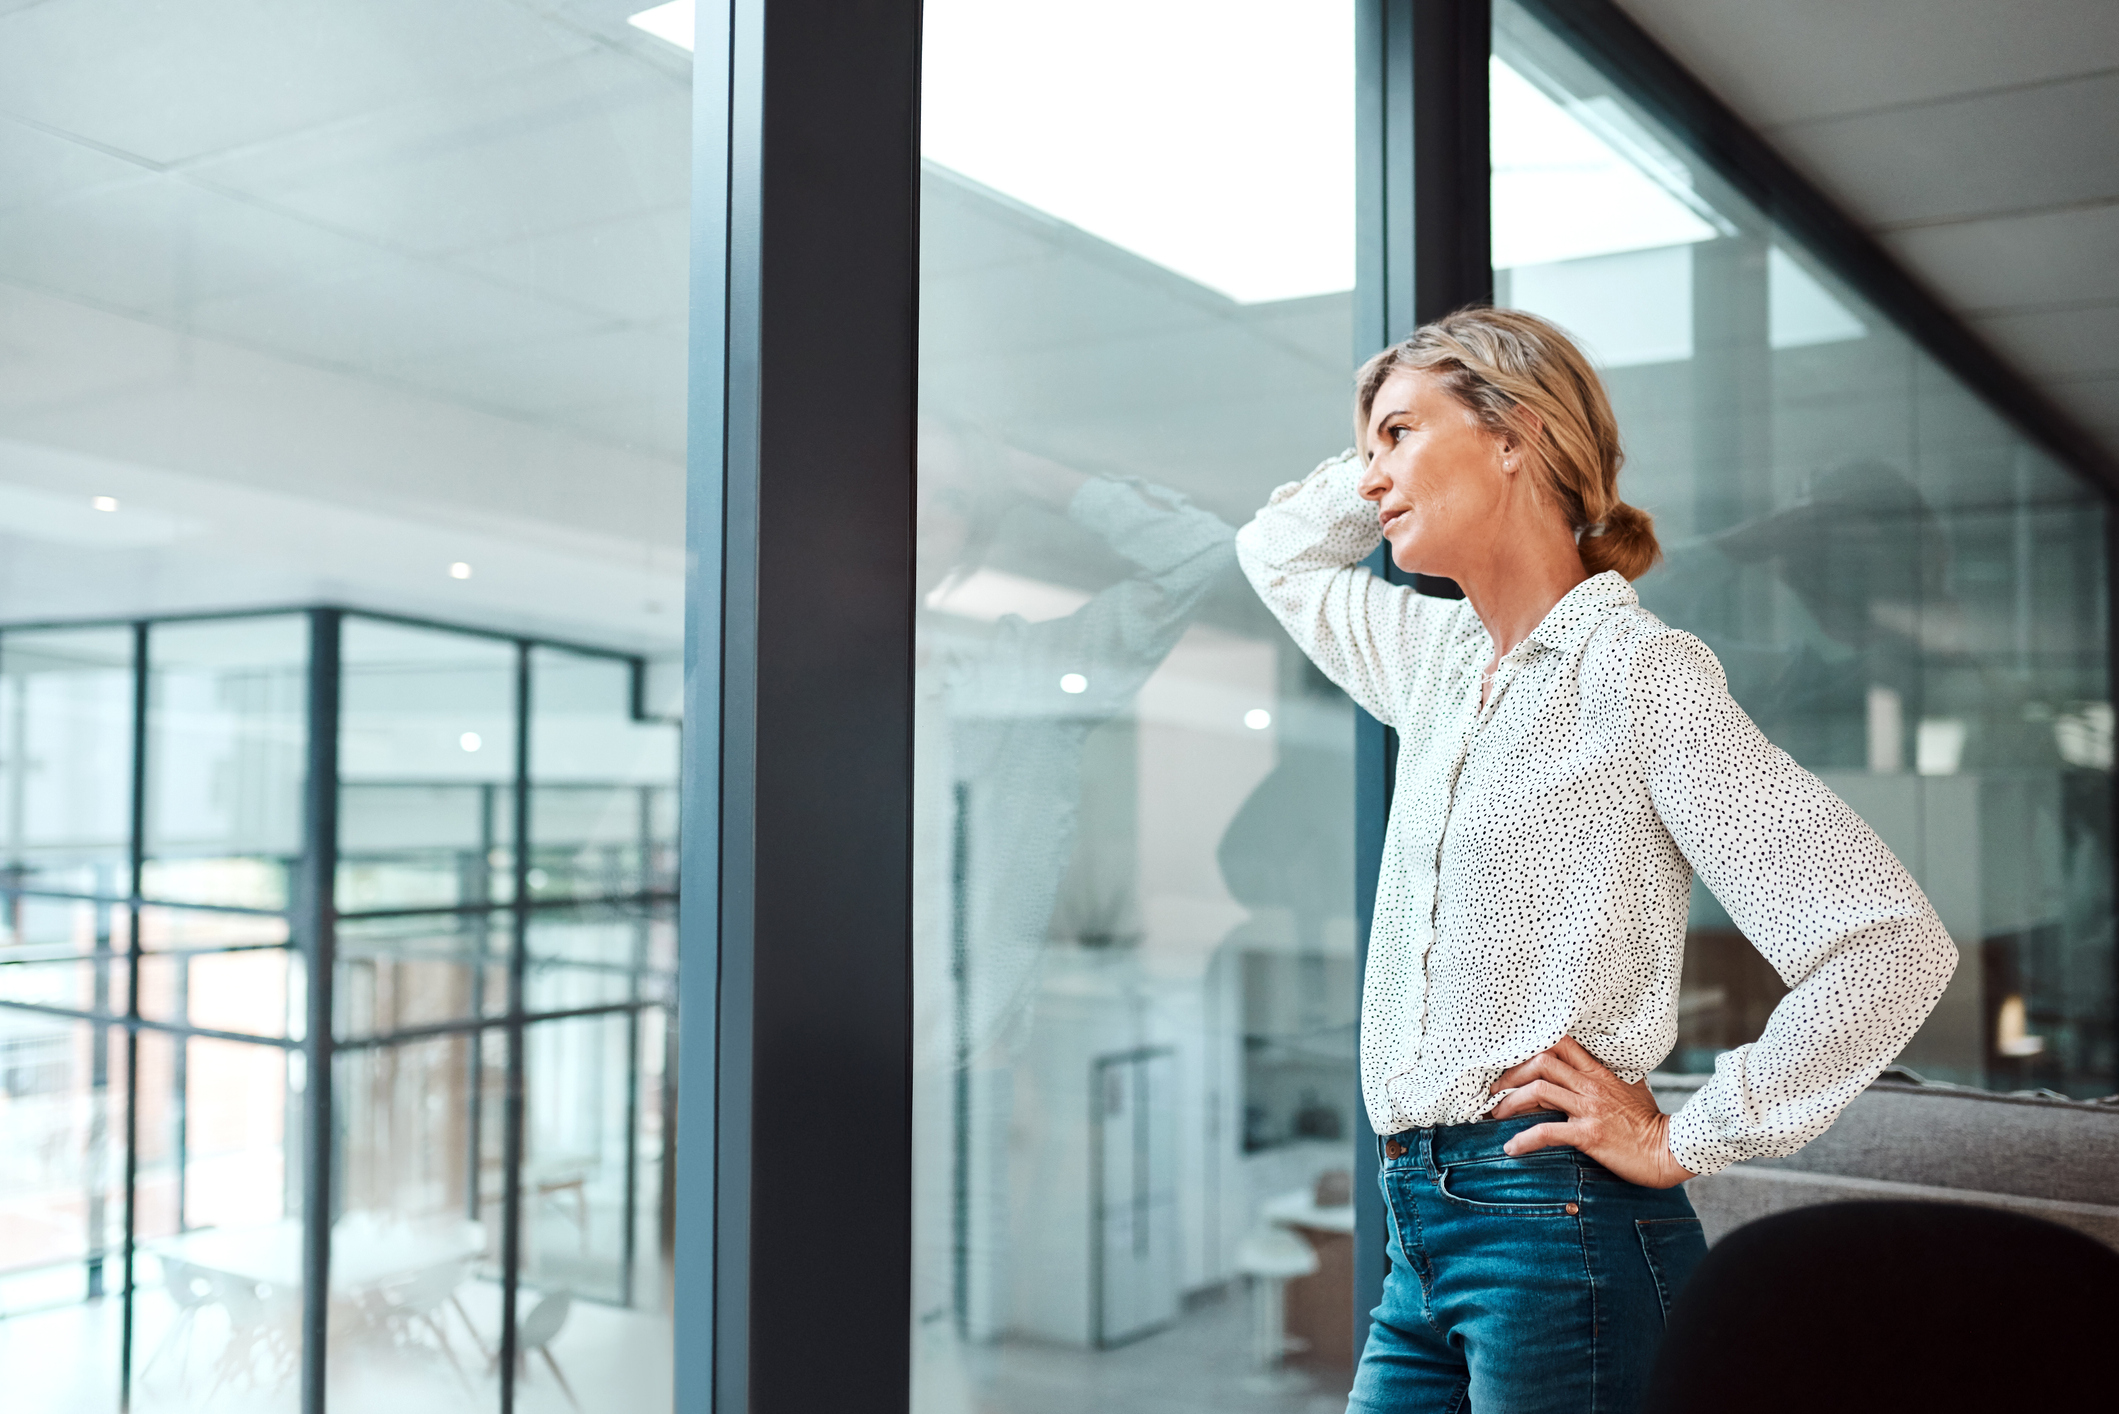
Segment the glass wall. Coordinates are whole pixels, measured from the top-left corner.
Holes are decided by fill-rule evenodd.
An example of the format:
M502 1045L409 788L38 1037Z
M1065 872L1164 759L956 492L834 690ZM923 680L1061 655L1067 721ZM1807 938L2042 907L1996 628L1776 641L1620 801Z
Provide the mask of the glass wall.
M231 0L44 0L0 7L0 614L0 1365L0 1406L33 1414L137 1408L294 1409L303 1355L300 1223L336 1224L328 1325L330 1407L497 1408L509 1383L519 1410L585 1408L669 1405L661 1150L668 1086L676 712L682 623L691 56L617 6L555 0L258 5ZM344 605L339 735L335 1062L311 1074L303 887L310 605ZM304 1113L328 1081L336 1115L328 1215L304 1212ZM495 1368L516 1174L521 1372Z
M1352 348L1353 5L1227 7L1180 0L1068 9L968 0L927 5L924 57L915 844L915 1410L946 1411L1340 1407L1352 1362L1349 1174L1355 1137L1352 709L1286 639L1236 570L1231 538L1269 493L1346 445Z
M0 630L0 788L13 803L0 900L0 1337L11 1344L10 1410L296 1410L305 1334L321 1304L330 1408L453 1410L518 1408L665 1409L670 1401L664 1119L670 1112L676 726L642 713L646 660L332 611L72 629ZM338 733L336 923L301 896L310 731ZM315 1039L307 1036L307 965L322 936L335 954L331 1146L312 1156L305 1143ZM311 632L337 634L339 717L312 724ZM305 1300L304 1231L330 1225L329 1294ZM308 1210L305 1176L312 1161L329 1163L329 1212ZM522 1364L496 1368L512 1287ZM573 808L518 810L551 789Z
M1655 515L1668 560L1638 583L1644 605L1717 651L1736 697L1764 731L1862 814L1922 882L1963 956L1949 991L1902 1061L1930 1079L2094 1097L2114 1089L2112 742L2105 504L1843 283L1836 273L1525 11L1497 4L1492 72L1494 256L1498 300L1548 316L1580 336L1604 370L1626 439L1625 495ZM1784 987L1703 888L1695 888L1673 1069L1710 1070L1715 1052L1754 1038Z

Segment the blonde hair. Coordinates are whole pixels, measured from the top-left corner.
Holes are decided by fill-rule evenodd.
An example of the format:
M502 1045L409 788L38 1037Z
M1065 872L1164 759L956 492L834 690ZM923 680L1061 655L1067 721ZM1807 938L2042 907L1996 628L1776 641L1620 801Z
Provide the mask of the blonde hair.
M1410 337L1367 360L1356 376L1356 444L1366 449L1369 421L1377 393L1392 374L1408 370L1428 371L1490 433L1512 435L1535 451L1544 490L1563 509L1576 533L1584 567L1592 574L1614 569L1631 581L1646 573L1662 556L1649 514L1620 500L1616 484L1623 457L1616 422L1605 389L1590 362L1563 330L1536 315L1514 310L1472 305L1420 327Z

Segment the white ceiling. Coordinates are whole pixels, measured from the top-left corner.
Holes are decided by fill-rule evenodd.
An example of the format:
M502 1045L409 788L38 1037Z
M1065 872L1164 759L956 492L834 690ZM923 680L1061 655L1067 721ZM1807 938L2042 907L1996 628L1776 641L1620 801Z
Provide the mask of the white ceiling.
M235 607L321 598L631 646L672 645L681 624L690 113L689 56L625 24L628 0L223 0L174 7L134 0L0 0L0 620ZM89 511L90 496L116 497L117 513Z
M1856 0L1619 0L1625 10L1968 323L2119 457L2119 5L2110 0Z

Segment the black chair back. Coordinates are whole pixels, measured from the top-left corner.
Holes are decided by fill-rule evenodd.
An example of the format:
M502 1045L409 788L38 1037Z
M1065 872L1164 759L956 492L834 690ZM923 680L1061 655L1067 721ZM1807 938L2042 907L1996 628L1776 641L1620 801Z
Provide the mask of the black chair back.
M1675 1304L1642 1414L1945 1414L1949 1411L2064 1410L2119 1407L2119 1363L2111 1358L2119 1328L2119 1253L2066 1227L2014 1213L1956 1203L1846 1202L1789 1211L1737 1228L1712 1248Z

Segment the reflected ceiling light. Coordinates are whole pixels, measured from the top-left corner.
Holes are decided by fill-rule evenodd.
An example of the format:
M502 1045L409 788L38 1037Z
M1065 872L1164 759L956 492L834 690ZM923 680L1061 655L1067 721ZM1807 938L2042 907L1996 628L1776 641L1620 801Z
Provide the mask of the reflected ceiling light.
M1497 57L1490 62L1493 267L1510 268L1693 243L1736 232L1692 187L1690 168L1608 95L1582 99L1558 97L1524 72Z
M119 504L116 498L109 496L97 496L92 499L93 509L100 512L114 512L118 510Z
M1077 673L1069 673L1062 676L1059 682L1061 690L1069 694L1080 694L1086 692L1088 685L1088 680L1084 675Z
M924 157L1244 304L1346 291L1354 284L1354 195L1353 6L1289 7L1281 0L1223 0L1213 25L1201 25L1198 0L1080 0L1063 8L996 4L991 0L928 0L924 25L921 120ZM695 45L694 0L672 0L628 17L629 24L687 51Z
M1246 712L1243 719L1245 726L1253 730L1264 730L1272 724L1272 715L1268 710L1255 708Z
M629 16L627 23L665 41L689 51L694 48L695 13L693 0L672 0Z
M472 576L472 568L467 562L454 562L449 567L448 573L453 579L466 580Z
M1344 3L1287 4L1285 0L1224 0L1210 9L1193 0L1076 0L1066 5L1001 4L991 0L926 0L923 25L921 141L923 157L1243 304L1279 301L1352 289L1355 270L1355 6Z
M462 750L466 752L476 752L481 749L482 741L480 734L473 732L465 732L460 736L459 741Z

